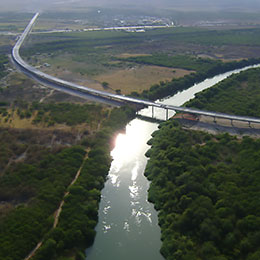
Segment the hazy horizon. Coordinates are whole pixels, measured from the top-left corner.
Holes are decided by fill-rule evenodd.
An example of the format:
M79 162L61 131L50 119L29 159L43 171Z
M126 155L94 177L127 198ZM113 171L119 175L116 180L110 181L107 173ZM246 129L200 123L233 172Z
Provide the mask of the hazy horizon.
M150 8L169 9L169 8L177 10L186 11L221 11L221 10L245 12L258 12L260 9L260 0L249 0L245 1L241 0L221 0L217 1L213 0L161 0L159 3L158 0L112 0L46 0L43 2L40 0L26 0L22 1L18 0L0 0L1 6L2 6L1 11L13 11L30 12L40 10L44 11L45 10L59 11L68 8L72 10L77 10L78 8L99 7L107 7L130 8L140 8L145 7Z

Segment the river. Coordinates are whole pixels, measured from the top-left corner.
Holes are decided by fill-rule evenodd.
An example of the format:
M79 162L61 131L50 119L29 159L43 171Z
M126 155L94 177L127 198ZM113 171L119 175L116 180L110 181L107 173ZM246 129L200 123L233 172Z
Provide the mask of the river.
M151 134L158 128L158 124L143 121L139 119L134 119L127 125L125 134L119 134L115 141L115 147L111 153L113 159L107 180L103 190L99 210L99 221L96 228L97 234L93 246L87 250L87 260L142 260L146 259L153 260L162 260L164 259L159 252L161 246L160 235L160 229L158 225L158 217L153 205L147 201L147 191L149 187L149 182L143 175L147 161L147 159L144 155L149 148L147 141L151 138ZM193 86L187 90L180 92L173 96L160 101L161 103L179 106L193 98L195 94L218 83L232 74L251 68L260 67L260 64L232 71L213 77ZM161 119L165 119L165 111L162 109L155 109L155 117ZM141 111L141 115L152 116L151 108L148 108ZM171 116L175 113L169 110L169 115Z

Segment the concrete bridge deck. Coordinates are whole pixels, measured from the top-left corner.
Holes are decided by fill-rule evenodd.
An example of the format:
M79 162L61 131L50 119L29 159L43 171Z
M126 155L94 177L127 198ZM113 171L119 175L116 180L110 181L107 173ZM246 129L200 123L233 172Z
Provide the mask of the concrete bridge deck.
M12 57L15 63L24 73L46 85L51 86L55 86L55 88L68 93L77 93L81 96L82 95L89 95L97 101L108 101L112 103L119 104L124 104L126 103L133 104L140 107L147 107L149 106L161 108L166 110L166 121L168 118L168 110L172 110L191 114L200 115L210 116L214 118L219 118L228 119L232 121L244 121L250 123L260 123L260 118L256 118L244 116L231 115L222 113L201 110L184 107L169 105L167 105L160 103L129 97L123 95L119 95L93 89L60 79L56 77L47 74L31 66L24 61L21 57L19 53L20 48L24 41L31 31L33 26L39 15L39 13L36 13L26 28L13 48L12 53Z

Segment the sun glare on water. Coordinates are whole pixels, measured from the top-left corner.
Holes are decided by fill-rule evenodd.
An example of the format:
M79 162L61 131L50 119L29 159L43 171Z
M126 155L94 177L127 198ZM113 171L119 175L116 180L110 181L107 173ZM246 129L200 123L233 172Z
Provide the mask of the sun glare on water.
M126 132L125 134L120 133L116 138L115 143L115 147L111 153L112 157L117 161L121 161L122 162L129 159L130 156L131 158L137 154L139 149L138 145L140 142L139 143L140 138L143 138L142 124L135 123L135 124L136 125L127 127Z

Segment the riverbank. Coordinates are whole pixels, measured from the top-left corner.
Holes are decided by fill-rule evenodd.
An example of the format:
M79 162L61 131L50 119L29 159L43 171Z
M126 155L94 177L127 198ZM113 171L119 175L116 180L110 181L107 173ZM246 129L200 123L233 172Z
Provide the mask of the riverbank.
M88 140L84 140L85 145L89 147L89 151L81 167L81 170L77 180L69 187L69 194L64 196L64 204L56 227L44 236L43 244L32 259L34 260L55 259L61 259L62 257L68 259L85 259L85 248L89 247L93 244L96 233L95 228L98 222L98 210L101 197L101 190L103 189L111 163L110 151L114 144L113 140L119 131L123 131L127 122L133 118L135 114L132 108L124 107L122 108L116 108L111 111L108 117L102 124L100 128L95 135Z
M146 194L145 190L150 186L149 182L139 179L143 174L146 162L142 157L147 150L147 146L145 143L149 140L150 136L157 128L158 124L155 118L150 122L144 122L136 119L127 124L127 130L125 135L119 135L115 150L112 152L113 160L105 187L102 191L102 198L100 203L99 216L99 221L96 228L97 234L94 244L87 252L89 260L101 260L105 258L114 259L118 258L131 259L137 258L157 260L163 256L154 255L159 252L160 243L151 233L156 231L158 240L160 236L156 221L157 213L152 211L144 200L146 199ZM163 101L168 104L181 105L185 102L194 97L195 93L212 86L218 82L226 78L233 73L237 73L242 70L235 70L204 81L200 84L196 84L189 89ZM152 248L148 253L143 251L144 243L149 243L144 247ZM167 146L168 141L161 143L162 149ZM140 115L151 115L151 110L144 114L141 110ZM156 108L153 113L156 116L161 113ZM150 253L153 249L155 253L148 257L146 254ZM151 217L153 219L151 224L147 223ZM189 131L191 134L196 135L196 131ZM165 111L163 111L162 118L165 118ZM160 173L160 169L156 169L157 173ZM158 160L164 160L164 156ZM160 156L164 155L163 150ZM167 133L171 136L171 131ZM150 241L153 236L153 242ZM205 132L205 136L209 135Z
M259 253L258 245L259 237L259 184L259 140L255 140L248 137L239 138L233 137L227 133L214 135L197 131L184 130L175 119L161 124L160 130L153 133L153 138L148 143L153 147L145 154L150 158L145 171L147 178L152 181L149 191L149 200L154 203L156 208L159 212L159 222L162 232L162 244L161 252L166 259L238 259L242 257L248 259L258 259Z
M144 155L149 147L146 143L150 138L152 133L157 129L158 124L148 122L138 119L133 119L126 127L126 132L118 135L116 139L116 147L110 152L113 160L111 164L107 180L101 194L101 198L99 212L99 221L96 230L97 234L93 246L87 250L87 260L120 259L128 260L137 259L164 260L159 251L161 246L160 235L160 229L158 225L157 213L154 208L154 204L147 202L147 191L150 185L143 173L146 165L147 159Z
M35 260L58 259L64 258L69 259L85 259L85 247L92 245L95 235L95 228L98 218L97 214L100 197L100 192L104 186L111 162L110 151L114 145L113 138L119 131L123 131L125 126L135 115L134 111L130 108L125 107L105 111L96 105L96 112L103 111L100 115L92 119L85 117L87 125L84 132L77 131L80 124L79 118L73 117L74 122L73 126L74 132L51 129L42 125L42 129L18 129L12 128L0 129L2 155L0 159L0 187L0 210L0 223L2 228L0 232L0 240L3 246L0 251L0 259L6 259L6 255L14 260L24 259L38 243L39 246L31 258ZM43 116L45 112L50 116L50 109L42 110L38 108L37 112ZM66 113L76 112L72 107L66 105ZM82 105L78 107L91 113L91 110ZM69 116L65 116L66 120L63 124L68 125ZM60 214L55 220L57 209ZM29 104L26 104L26 110L30 108ZM74 184L75 176L79 178ZM52 128L56 128L56 121ZM62 211L58 210L62 205ZM40 117L43 122L44 117Z
M218 75L226 73L233 70L238 70L248 66L252 66L258 64L259 64L259 59L249 59L247 60L236 61L230 62L224 63L224 62L208 60L200 61L196 72L190 74L178 79L173 79L169 83L168 81L164 82L163 81L158 84L152 85L149 90L144 90L141 94L135 93L130 93L135 97L151 100L163 99L166 97L172 96L182 91L190 88L190 86L195 85L202 82L209 78L212 78ZM141 63L148 64L157 64L157 59L151 63L147 61L140 61ZM160 63L160 66L168 66L163 63ZM141 57L141 59L145 59L145 57ZM185 60L185 57L182 59Z
M159 213L159 221L162 231L162 244L161 252L166 259L216 259L259 259L258 243L259 239L259 215L260 207L258 202L259 184L259 149L260 125L221 119L203 116L198 116L179 113L171 120L160 125L160 130L155 132L149 143L152 147L146 154L149 158L145 173L148 179L152 181L149 192L149 200L153 202ZM243 113L249 116L259 116L259 87L259 69L252 69L232 76L215 86L197 94L195 98L188 103L189 106L207 110L216 110L220 112L238 114Z

